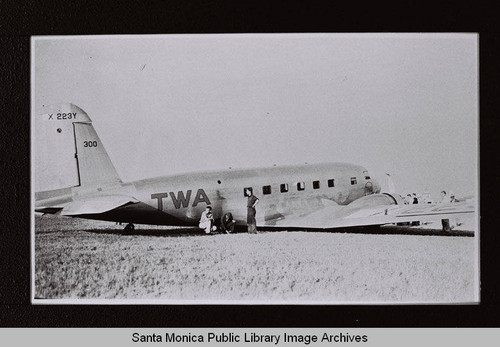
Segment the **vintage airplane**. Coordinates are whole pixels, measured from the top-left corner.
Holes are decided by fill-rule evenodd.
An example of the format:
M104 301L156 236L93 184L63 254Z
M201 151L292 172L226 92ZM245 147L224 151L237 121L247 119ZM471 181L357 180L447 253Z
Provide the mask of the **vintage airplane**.
M146 179L126 183L121 181L86 112L72 104L64 104L41 116L36 121L36 136L42 136L44 147L44 168L34 174L49 175L55 180L59 170L73 170L75 178L74 186L60 187L35 193L35 211L74 217L128 223L126 229L130 230L134 223L183 226L197 225L201 214L207 205L212 206L215 219L219 219L224 212L231 212L237 224L246 225L246 204L245 189L250 188L260 200L257 210L257 225L275 228L287 228L326 229L408 222L416 220L429 221L461 215L474 215L474 205L468 202L458 204L404 205L400 195L392 193L380 193L381 186L362 166L344 163L328 163L278 167L200 172Z

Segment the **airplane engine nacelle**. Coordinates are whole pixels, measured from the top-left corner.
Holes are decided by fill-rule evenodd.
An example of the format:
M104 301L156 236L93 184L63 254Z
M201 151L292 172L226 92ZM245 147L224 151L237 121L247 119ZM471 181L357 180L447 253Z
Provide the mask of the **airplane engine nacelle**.
M400 205L404 205L404 201L402 197L398 194L394 193L384 193L386 192L379 194L381 195L385 195L391 198L394 202L394 204Z
M358 208L385 205L395 205L404 204L403 200L399 195L395 194L383 193L378 194L373 194L365 196L354 201L348 207L354 207Z

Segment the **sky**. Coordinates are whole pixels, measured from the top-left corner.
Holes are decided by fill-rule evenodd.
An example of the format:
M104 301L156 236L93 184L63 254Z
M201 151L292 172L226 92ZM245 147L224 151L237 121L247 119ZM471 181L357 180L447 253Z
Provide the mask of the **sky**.
M429 192L437 199L441 190L454 191L457 196L477 195L478 175L478 36L472 34L246 34L242 35L182 35L63 37L38 37L33 40L32 97L34 115L43 113L43 106L71 102L87 112L121 178L125 181L192 171L325 162L347 162L363 165L387 189L385 173L391 173L398 193Z

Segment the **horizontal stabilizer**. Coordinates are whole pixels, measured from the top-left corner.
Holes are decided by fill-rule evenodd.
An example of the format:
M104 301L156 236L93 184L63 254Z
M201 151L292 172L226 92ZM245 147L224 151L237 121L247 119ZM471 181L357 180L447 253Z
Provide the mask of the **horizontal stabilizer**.
M106 212L131 203L138 203L139 201L133 197L118 195L102 196L91 197L74 201L64 207L61 214L65 216L74 216L88 214L98 214Z
M64 207L45 207L43 208L37 208L36 207L35 212L46 214L56 214L60 212L63 208Z

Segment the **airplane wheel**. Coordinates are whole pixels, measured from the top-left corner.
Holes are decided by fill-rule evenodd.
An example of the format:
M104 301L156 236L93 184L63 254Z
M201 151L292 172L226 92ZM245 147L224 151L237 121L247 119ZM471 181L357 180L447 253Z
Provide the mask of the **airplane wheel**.
M128 224L127 224L123 231L124 236L125 235L129 235L131 234L135 231L135 227L134 224L130 223Z

